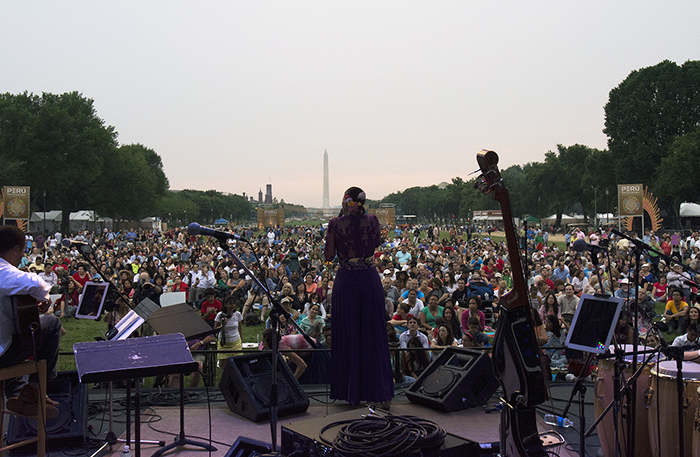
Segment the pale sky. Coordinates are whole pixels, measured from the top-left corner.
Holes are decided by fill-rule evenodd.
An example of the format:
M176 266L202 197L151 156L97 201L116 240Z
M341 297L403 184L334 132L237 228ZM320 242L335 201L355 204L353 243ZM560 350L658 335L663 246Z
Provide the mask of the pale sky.
M0 1L0 92L62 93L75 90L94 100L98 116L118 130L120 144L142 143L160 154L172 189L188 188L254 195L271 182L275 198L317 208L322 205L324 149L329 153L331 207L338 204L346 187L360 185L373 200L413 186L430 186L459 176L466 180L477 167L475 154L484 147L499 152L501 169L542 159L559 144L606 148L603 108L611 91L633 71L668 59L680 63L700 59L699 1L407 1L108 1Z

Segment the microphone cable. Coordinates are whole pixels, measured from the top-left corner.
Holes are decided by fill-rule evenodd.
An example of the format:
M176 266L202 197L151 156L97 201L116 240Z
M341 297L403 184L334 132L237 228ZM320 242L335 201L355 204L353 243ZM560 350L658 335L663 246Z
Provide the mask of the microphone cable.
M342 456L369 456L373 457L394 456L421 455L423 450L436 449L443 444L447 434L444 428L433 422L410 415L395 415L390 413L385 415L379 415L370 407L371 414L364 415L362 419L338 421L329 424L322 428L318 438L325 444L331 446ZM341 427L332 443L324 437L324 433L337 426Z

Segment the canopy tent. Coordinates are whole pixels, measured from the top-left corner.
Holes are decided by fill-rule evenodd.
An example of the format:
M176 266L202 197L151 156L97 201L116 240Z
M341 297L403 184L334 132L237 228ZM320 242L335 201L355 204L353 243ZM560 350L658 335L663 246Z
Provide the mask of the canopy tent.
M572 224L579 224L584 222L585 220L584 216L575 214L573 216L565 214L562 214L561 219L561 224L565 225ZM554 214L546 218L543 218L542 221L544 223L551 224L555 224L557 215Z
M541 220L533 216L528 216L525 220L525 222L532 223L537 223Z
M214 225L228 225L229 223L226 219L222 218L221 218L214 221Z
M680 217L700 217L700 204L685 202L680 204Z

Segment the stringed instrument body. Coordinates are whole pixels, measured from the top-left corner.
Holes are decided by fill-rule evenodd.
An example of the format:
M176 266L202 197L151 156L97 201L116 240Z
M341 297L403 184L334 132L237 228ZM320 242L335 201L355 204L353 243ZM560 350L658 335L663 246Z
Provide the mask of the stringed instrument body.
M545 376L541 362L523 267L521 260L509 196L497 166L499 158L494 151L482 150L476 155L482 174L473 186L484 193L491 194L501 207L505 233L513 281L513 289L499 299L499 303L502 308L494 341L492 355L495 374L501 385L506 402L501 411L501 421L500 440L502 456L547 456L538 434L535 406L544 402L547 396Z
M33 352L35 343L37 351L42 345L39 317L39 302L33 297L29 295L14 295L13 300L15 307L15 312L17 317L16 328L20 336L20 341L23 347L27 350Z

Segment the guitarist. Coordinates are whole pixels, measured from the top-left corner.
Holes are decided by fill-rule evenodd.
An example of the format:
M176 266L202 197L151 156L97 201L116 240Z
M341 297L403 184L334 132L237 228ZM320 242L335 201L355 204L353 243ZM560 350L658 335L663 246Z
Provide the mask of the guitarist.
M49 287L38 275L20 271L17 267L22 259L25 243L24 232L16 226L0 226L0 368L6 368L19 364L34 354L34 348L23 346L17 331L15 300L15 296L29 296L36 300L39 312L44 313L50 304ZM37 375L32 375L28 382L20 377L6 382L5 393L8 398L7 409L16 414L24 416L36 416L38 412L39 398ZM37 358L47 360L47 376L50 380L56 377L56 365L58 357L61 326L59 319L52 315L41 315L40 320L40 331L43 343L37 351ZM47 419L58 417L57 403L47 398Z

